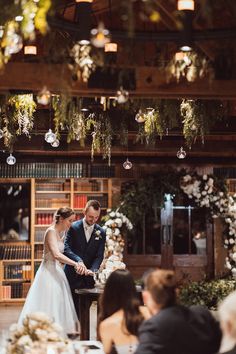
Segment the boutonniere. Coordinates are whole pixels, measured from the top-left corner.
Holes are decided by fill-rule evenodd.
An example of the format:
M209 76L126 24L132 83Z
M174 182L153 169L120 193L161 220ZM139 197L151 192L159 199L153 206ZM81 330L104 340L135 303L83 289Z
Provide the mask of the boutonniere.
M95 239L96 240L102 239L101 231L100 230L96 230L95 233L96 236Z

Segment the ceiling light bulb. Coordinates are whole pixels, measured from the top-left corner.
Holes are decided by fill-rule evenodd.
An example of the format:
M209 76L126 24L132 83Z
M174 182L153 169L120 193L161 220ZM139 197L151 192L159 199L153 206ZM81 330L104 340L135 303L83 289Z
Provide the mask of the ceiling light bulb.
M116 98L118 103L121 104L122 104L128 101L129 96L129 92L125 90L121 87L120 90L117 91L117 95Z
M42 90L38 93L37 98L37 102L40 104L45 105L49 104L51 96L51 93L50 92L46 87L45 85Z
M112 42L108 42L110 43L106 43L104 49L104 51L109 53L110 52L117 52L118 45L116 44L118 43Z
M183 148L182 146L179 151L178 149L176 156L180 159L184 159L186 156L187 155L184 149Z
M179 48L184 52L188 52L192 51L192 47L191 47L188 45L184 45Z
M178 0L177 7L178 10L180 11L185 10L194 11L194 9L195 5L194 0Z
M51 144L52 143L56 140L56 137L55 132L54 134L50 128L48 131L48 132L45 133L45 140L46 142Z
M128 157L125 162L123 164L123 168L127 170L128 170L132 168L132 164L128 159Z
M10 154L7 158L6 161L8 165L14 165L16 163L16 159L12 154L11 152Z
M37 55L37 47L34 45L27 45L29 46L25 46L24 49L24 54L27 55Z

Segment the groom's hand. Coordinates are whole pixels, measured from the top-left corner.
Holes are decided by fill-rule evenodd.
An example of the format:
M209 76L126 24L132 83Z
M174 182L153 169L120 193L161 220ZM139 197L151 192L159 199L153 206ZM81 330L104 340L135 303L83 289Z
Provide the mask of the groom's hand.
M86 267L83 262L78 262L76 266L75 267L76 274L77 273L81 275L85 275L84 274L86 275L87 271L88 271Z

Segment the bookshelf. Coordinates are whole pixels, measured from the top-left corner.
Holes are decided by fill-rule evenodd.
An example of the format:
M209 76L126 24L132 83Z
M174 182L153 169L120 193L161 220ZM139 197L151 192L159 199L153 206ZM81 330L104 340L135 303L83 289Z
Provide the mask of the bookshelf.
M54 213L59 207L66 206L73 208L76 213L76 219L80 219L83 215L83 209L88 200L97 199L101 204L103 215L107 208L112 208L112 178L96 177L84 178L70 177L68 178L31 178L26 180L30 183L31 198L30 203L30 237L29 241L21 243L19 241L15 242L2 242L0 245L0 303L10 304L16 302L23 302L25 298L39 266L41 262L43 254L43 239L45 231L52 222ZM6 182L6 179L0 179L0 183ZM18 181L15 177L13 181ZM11 182L10 178L7 183Z

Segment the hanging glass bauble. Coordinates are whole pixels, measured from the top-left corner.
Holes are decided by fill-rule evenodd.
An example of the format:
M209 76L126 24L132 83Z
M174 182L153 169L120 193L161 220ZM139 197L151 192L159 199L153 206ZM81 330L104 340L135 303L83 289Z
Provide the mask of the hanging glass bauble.
M132 164L129 160L128 157L124 163L123 164L123 168L127 170L128 170L132 168Z
M129 96L129 92L125 90L121 87L120 90L117 91L117 93L116 98L118 103L121 104L122 104L128 101Z
M11 154L7 157L6 161L8 165L14 165L16 162L16 158L10 153Z
M137 114L135 116L135 120L139 123L141 123L145 122L145 115L143 111L141 110L139 110Z
M45 132L45 140L46 142L51 144L52 143L56 140L56 137L55 132L54 134L50 128L46 134Z
M187 155L186 152L183 148L182 146L179 151L178 149L176 156L180 159L184 159L186 156Z
M56 138L51 144L51 146L56 148L57 147L60 145L60 141Z
M37 98L37 102L40 104L44 105L48 105L50 101L51 95L50 91L45 87L43 87L43 89L38 93Z
M2 129L0 129L0 140L4 135L4 133Z

